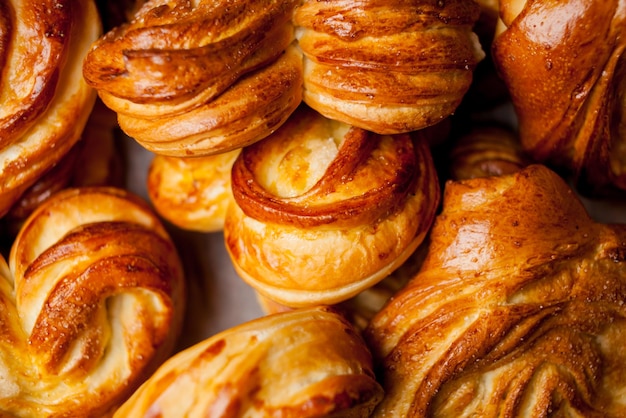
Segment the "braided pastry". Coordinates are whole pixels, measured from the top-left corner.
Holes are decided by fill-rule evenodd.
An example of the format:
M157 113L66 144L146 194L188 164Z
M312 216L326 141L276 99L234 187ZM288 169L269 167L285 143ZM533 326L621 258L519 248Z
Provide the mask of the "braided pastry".
M31 1L3 1L0 6L0 216L4 215L26 189L30 187L42 174L56 164L78 140L89 115L96 97L95 92L84 83L81 74L83 58L91 45L101 34L100 20L93 1L47 0Z
M144 202L119 189L107 188L84 188L61 191L42 204L25 223L11 250L8 264L0 256L0 303L3 327L0 336L0 380L1 384L0 411L3 416L27 417L62 416L101 417L109 414L125 400L171 352L181 327L184 289L181 264L174 246L157 218Z
M243 149L233 166L231 181L234 201L226 215L224 232L227 249L239 275L261 294L281 304L293 307L336 303L351 297L381 280L403 263L423 240L434 218L440 195L439 185L427 140L417 135L400 134L393 136L376 134L328 119L304 105L272 136Z
M329 308L312 308L266 316L224 331L179 353L167 361L116 413L116 417L158 416L163 418L223 416L251 416L316 417L328 416L367 417L382 397L382 391L373 374L370 353L360 336L346 320Z
M460 0L445 1L423 0L410 2L370 0L357 2L340 0L330 1L305 0L295 11L294 22L297 28L298 44L304 54L304 102L327 117L382 134L392 134L412 131L436 124L452 114L469 88L475 66L485 55L472 27L480 15L480 7L474 1Z
M153 1L145 3L137 12L132 21L113 29L95 43L85 59L83 73L87 82L96 89L104 102L117 113L121 129L150 151L171 156L193 156L213 154L239 148L265 137L279 126L300 103L302 86L302 60L299 53L291 46L294 36L290 20L295 1L260 0L241 2L199 2L195 5L185 1Z
M420 271L373 319L365 333L380 373L380 380L387 394L373 416L414 417L430 416L445 417L584 416L625 417L626 359L623 340L626 335L626 226L595 223L562 178L544 166L532 165L513 175L495 176L447 183L442 211L431 230L429 251Z
M538 1L500 0L502 27L493 44L493 59L510 91L512 101L519 119L520 138L524 147L532 158L573 176L580 191L587 194L599 194L626 190L626 90L626 70L624 53L626 46L626 6L623 0L594 0L586 1L568 0L556 2Z

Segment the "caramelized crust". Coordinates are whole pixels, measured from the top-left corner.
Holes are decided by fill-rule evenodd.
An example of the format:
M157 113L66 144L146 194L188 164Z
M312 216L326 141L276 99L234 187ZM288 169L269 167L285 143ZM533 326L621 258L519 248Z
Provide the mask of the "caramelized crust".
M373 319L365 334L374 355L386 396L373 416L413 417L432 416L450 417L583 416L621 417L626 414L623 395L625 390L626 356L623 343L626 333L626 277L624 270L626 247L626 228L622 225L607 225L594 222L572 191L562 179L544 166L532 165L513 175L497 176L447 183L442 211L431 230L429 251L420 271Z
M181 264L174 246L158 219L144 202L119 189L105 188L84 188L63 190L42 204L25 223L11 250L8 264L0 256L0 308L2 327L0 335L0 378L2 382L1 415L21 417L54 416L102 417L112 412L170 355L181 327L184 287Z
M521 142L535 160L549 164L574 176L580 190L586 193L603 193L614 189L626 191L626 137L624 127L626 119L625 82L626 70L624 52L626 45L624 30L626 26L626 3L622 0L564 1L560 2L505 0L501 2L501 32L494 41L493 56L498 69L509 88L519 120Z
M471 84L473 70L484 54L472 27L480 13L480 7L472 1L457 0L449 1L422 0L417 2L371 0L358 2L341 0L329 1L306 0L295 10L294 18L299 46L304 54L304 102L327 117L382 134L391 134L407 132L433 125L453 113Z
M4 215L26 189L32 185L42 174L56 164L77 141L86 122L96 96L94 91L85 84L81 76L82 60L90 46L101 34L100 20L95 6L92 1L45 0L41 1L6 1L0 4L0 113L0 216Z
M315 308L272 315L248 322L222 332L179 353L166 362L116 413L115 417L157 416L161 417L254 416L309 417L333 416L350 417L367 417L382 397L382 391L373 374L370 353L359 335L347 321L329 308Z
M262 294L279 303L291 306L337 303L354 295L384 278L402 263L422 241L433 220L439 198L439 185L426 139L405 134L394 136L378 135L325 118L304 105L275 134L243 150L233 166L232 183L234 202L226 216L224 230L227 249L240 276Z
M146 148L157 153L174 156L206 155L241 147L264 137L282 123L301 101L302 65L300 55L291 49L285 53L294 39L293 28L290 22L294 1L257 0L250 2L200 2L196 5L183 1L148 1L138 11L131 22L113 29L95 43L85 59L83 73L88 83L96 89L104 102L119 114L120 127Z
M165 219L183 229L202 232L213 232L222 231L227 210L233 198L231 188L231 173L232 165L242 149L237 149L232 151L209 156L193 157L172 157L157 155L153 159L149 169L147 185L150 199L158 213Z

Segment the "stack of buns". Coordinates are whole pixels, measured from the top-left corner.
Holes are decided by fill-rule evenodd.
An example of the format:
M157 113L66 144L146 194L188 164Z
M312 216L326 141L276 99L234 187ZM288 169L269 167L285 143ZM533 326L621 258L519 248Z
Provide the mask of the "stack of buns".
M111 1L8 1L0 4L0 221L10 242L0 258L2 334L0 345L0 416L183 416L414 417L439 416L624 416L626 359L622 343L626 330L626 226L593 221L575 192L595 194L624 191L625 1L422 0L404 1L285 0L211 1L149 0ZM264 316L205 337L186 348L177 345L184 326L188 277L171 230L219 234L234 272L257 297ZM125 189L125 168L114 138L118 129L152 157L146 176L146 201ZM505 97L512 117L502 125L484 121Z

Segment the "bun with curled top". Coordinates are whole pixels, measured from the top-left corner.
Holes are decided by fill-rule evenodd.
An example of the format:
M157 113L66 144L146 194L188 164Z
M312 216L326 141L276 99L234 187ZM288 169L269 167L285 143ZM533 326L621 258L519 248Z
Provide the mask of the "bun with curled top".
M371 354L356 330L340 315L329 308L311 308L291 311L262 317L223 331L177 354L166 362L117 412L115 417L156 416L164 418L222 416L344 417L367 417L383 395L372 371Z
M180 331L185 300L182 266L172 242L156 216L143 201L120 189L108 188L82 188L62 190L39 206L26 221L11 249L8 263L0 256L0 310L2 329L0 336L0 377L2 392L0 411L4 417L61 416L101 417L110 415L171 353Z
M101 24L94 1L45 0L41 1L3 1L0 5L0 215L4 216L21 195L40 178L42 174L59 162L79 139L95 101L96 94L82 79L82 62L90 46L101 34Z
M422 0L409 2L372 0L355 2L342 0L328 1L305 0L296 9L294 15L298 45L304 55L304 102L327 117L381 134L393 134L414 131L438 123L453 113L470 87L474 70L478 62L485 57L477 36L472 29L480 14L480 6L473 1L457 0L448 1Z
M87 82L97 90L104 103L118 113L120 128L151 152L172 156L193 156L213 154L239 148L265 137L279 126L300 103L302 86L302 61L299 53L290 46L295 38L290 16L296 1L253 0L255 1L227 2L148 1L141 6L130 22L116 27L94 43L84 62L83 74Z
M261 294L278 303L293 307L336 303L349 298L383 279L405 261L423 240L434 218L440 195L439 185L427 139L420 134L379 135L324 117L304 104L282 127L269 137L243 149L233 166L231 182L234 200L226 216L224 228L226 247L239 275Z
M563 1L558 2L540 1L500 0L501 25L493 43L493 57L498 70L508 87L519 121L520 138L524 147L534 160L544 163L573 178L579 191L585 194L623 194L626 189L626 132L624 128L626 119L626 66L624 29L626 25L626 7L623 0Z
M431 231L428 252L420 270L371 321L364 335L373 353L379 377L387 395L372 416L416 417L503 416L588 416L621 417L626 413L623 395L625 388L626 358L623 343L626 332L626 276L624 268L626 249L626 225L594 223L569 186L556 173L541 165L530 165L516 174L486 177L446 183L442 210Z

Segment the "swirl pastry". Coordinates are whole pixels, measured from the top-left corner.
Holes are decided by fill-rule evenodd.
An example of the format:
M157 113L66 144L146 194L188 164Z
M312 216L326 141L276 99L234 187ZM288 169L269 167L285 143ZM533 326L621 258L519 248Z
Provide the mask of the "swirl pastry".
M147 184L149 197L155 208L161 216L182 229L203 232L211 232L222 231L227 210L232 200L231 183L231 173L232 165L242 149L236 149L231 151L208 156L192 157L170 157L157 154L153 159L149 169Z
M83 80L81 76L83 58L91 45L101 34L100 22L96 7L92 1L45 0L41 1L3 1L0 5L0 147L0 216L4 216L21 195L27 189L46 171L56 164L78 140L87 120L96 97L95 93Z
M625 132L626 110L625 48L626 6L623 0L563 1L558 2L538 1L501 0L501 28L493 43L493 59L510 91L512 101L519 119L520 138L524 147L533 159L573 176L580 191L586 194L596 194L626 190L626 136Z
M400 1L326 1L304 0L294 13L298 44L304 55L304 102L329 118L382 134L393 134L413 131L439 122L452 114L469 88L475 66L485 55L472 27L479 17L481 7L473 1L459 0L447 1L423 0L410 2Z
M226 246L238 274L261 294L278 303L293 307L336 303L351 297L381 280L403 263L422 241L434 218L440 195L439 185L427 141L418 134L379 135L324 117L303 105L275 134L244 149L233 165L232 186L234 201L226 216L224 230Z
M26 417L63 416L102 417L111 413L170 355L181 327L184 287L181 264L174 246L158 219L144 202L117 188L83 188L63 190L47 200L29 217L16 239L10 253L8 265L0 256L0 298L2 330L0 340L0 412L4 416Z
M302 87L302 60L299 52L290 46L295 38L291 18L295 1L280 1L260 0L241 2L219 1L215 2L159 1L155 0L144 3L131 21L112 30L95 42L84 62L83 74L88 84L95 88L106 105L117 112L121 129L147 149L158 154L183 157L214 154L239 148L265 137L283 123L301 101Z
M588 215L584 207L563 179L543 165L531 165L514 175L496 176L447 183L442 210L431 231L429 251L419 272L373 319L365 332L386 396L372 416L414 417L429 416L445 417L582 416L622 417L626 415L625 395L626 353L623 346L626 330L626 276L624 268L626 249L626 225L595 223Z
M328 416L366 417L383 396L382 391L373 374L370 353L360 336L346 320L329 308L311 308L267 316L231 328L180 352L166 362L116 413L115 417L157 416L161 417L256 416L317 417Z

